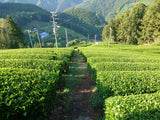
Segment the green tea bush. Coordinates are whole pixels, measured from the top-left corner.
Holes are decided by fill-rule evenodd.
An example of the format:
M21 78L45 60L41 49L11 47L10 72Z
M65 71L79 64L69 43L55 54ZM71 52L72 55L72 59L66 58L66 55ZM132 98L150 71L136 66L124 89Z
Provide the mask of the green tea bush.
M52 60L36 59L31 60L33 59L0 59L0 67L2 68L6 67L17 68L21 68L36 69L47 70L53 72L59 72L63 70L63 61L61 60Z
M46 71L47 70L18 69L17 69L4 68L0 69L0 107L0 118L4 120L12 120L25 118L28 119L37 119L39 115L40 117L47 116L47 112L51 110L54 104L54 102L56 95L56 90L57 86L56 83L59 79L59 77L58 73Z
M160 118L160 93L154 93L152 94L143 94L135 95L125 96L121 96L111 97L105 100L105 120L159 120Z
M160 91L160 72L152 71L102 71L97 73L97 86L100 93L103 98L106 98L111 96L115 96L122 95L122 96L134 94L155 93L154 92Z

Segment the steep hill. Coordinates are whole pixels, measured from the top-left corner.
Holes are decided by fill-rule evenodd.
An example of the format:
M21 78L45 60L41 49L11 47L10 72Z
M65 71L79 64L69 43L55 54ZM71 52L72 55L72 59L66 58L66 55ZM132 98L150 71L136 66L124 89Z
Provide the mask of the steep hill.
M0 18L6 18L7 15L9 15L13 18L15 22L19 24L20 26L24 26L32 21L36 20L39 21L48 22L50 19L51 14L47 11L42 9L42 8L35 6L37 5L28 4L12 3L0 3Z
M103 28L107 23L106 24L105 19L96 13L91 11L86 10L77 8L73 9L66 10L66 11L59 14L58 13L58 18L59 18L61 19L57 22L59 23L63 26L74 30L86 36L90 35L91 37L95 36L95 34L100 36L101 32Z
M113 18L116 13L116 11L119 7L123 13L125 10L134 6L139 2L141 2L146 4L150 4L155 0L0 0L0 2L7 2L24 3L28 3L37 5L49 11L54 11L61 12L69 8L82 8L88 10L93 11L97 13L102 16L108 21L112 18Z
M61 26L66 27L71 29L86 36L90 35L91 36L93 37L96 34L100 36L103 27L107 24L104 19L104 18L94 12L82 9L76 8L78 9L70 9L60 13L58 15L59 20L58 23ZM51 21L51 15L48 11L44 10L39 7L35 5L29 4L11 3L0 3L0 18L6 18L6 15L10 15L18 25L22 26L20 27L28 26L26 25L34 21L44 22L48 22Z
M58 11L56 12L62 11L69 8L70 7L74 6L83 2L85 0L0 0L0 2L5 2L24 3L34 4L39 6L49 11Z
M154 0L88 0L90 1L83 2L83 3L76 6L76 8L81 8L89 10L94 11L103 16L108 21L111 19L109 18L113 18L116 13L116 12L118 8L123 9L124 6L126 10L127 6L130 6L131 7L137 3L140 2L147 4L151 4Z

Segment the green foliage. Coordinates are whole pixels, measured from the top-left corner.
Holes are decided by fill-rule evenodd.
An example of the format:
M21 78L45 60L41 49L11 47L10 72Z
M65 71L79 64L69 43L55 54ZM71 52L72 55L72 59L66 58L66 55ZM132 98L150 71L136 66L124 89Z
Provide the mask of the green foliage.
M10 15L17 24L22 27L23 26L27 24L28 23L29 23L34 20L43 21L44 21L48 22L50 19L50 15L51 17L50 13L45 10L44 10L40 8L35 5L27 4L11 3L0 3L0 18L6 18L7 15Z
M142 72L140 71L120 71L122 70L116 71L102 71L98 70L101 71L97 73L97 84L99 91L101 95L104 99L111 96L116 96L120 95L122 96L134 94L155 93L154 92L160 91L159 87L160 85L160 80L159 82L160 77L159 72L153 71L147 71L143 70Z
M58 47L62 47L61 43L57 43ZM56 47L56 43L55 42L54 47Z
M7 39L6 41L7 37L8 36L6 36L4 28L2 27L0 30L0 48L3 49L7 48Z
M43 0L42 1L38 0L24 0L26 1L22 0L0 0L0 2L11 2L27 4L34 4L38 6L43 8L44 9L48 10L49 11L65 11L63 10L70 8L68 7L72 7L83 2L85 0L77 0L79 1L73 0L47 0L43 1Z
M120 8L120 10L123 9L124 6L125 8L124 12L125 10L126 12L126 6L130 6L130 4L135 4L139 2L141 2L145 4L149 4L153 3L153 0L91 0L87 1L77 6L79 8L81 8L97 12L99 14L105 18L106 20L107 21L108 21L115 16L116 12L117 9Z
M107 41L110 35L109 25L107 25L103 28L102 35L102 39L103 41Z
M121 17L118 13L115 18L110 21L108 26L105 27L107 27L109 26L113 29L112 36L115 42L123 42L129 44L140 44L152 42L156 41L159 42L159 15L159 5L160 3L155 1L154 3L146 7L143 3L139 3L134 7L130 10L128 10L121 15ZM104 28L102 35L103 40L105 40L106 35L108 38L108 30L107 30Z
M147 10L142 22L143 23L142 26L143 24L142 29L142 35L141 40L142 44L144 42L148 43L153 41L158 42L159 42L160 38L160 20L159 22L160 16L160 1L156 0L153 4L153 5L148 6Z
M97 91L95 92L91 95L91 98L92 106L95 110L99 108L103 108L103 99L102 98Z
M48 58L46 58L44 59L38 59L40 60L35 59L31 60L33 59L1 59L0 62L0 67L3 68L8 68L6 67L13 68L21 68L36 69L47 70L51 72L59 72L63 70L64 61L62 60L44 60Z
M70 41L68 42L68 46L72 46L80 44L80 41L76 39L72 41Z
M12 18L8 15L7 18L6 23L5 21L6 26L3 26L0 30L0 35L1 35L0 39L1 47L2 49L7 48L11 49L12 48L20 48L24 47L24 35L21 29L17 24L17 23L14 22Z
M156 93L152 94L145 94L125 96L123 98L122 96L112 97L105 100L105 120L112 119L124 120L128 120L132 119L137 120L156 120L160 119L160 93Z
M24 117L31 116L32 116L32 120L33 119L39 115L42 116L46 115L49 110L53 107L53 99L55 99L56 91L56 86L57 88L56 82L58 79L58 74L53 72L49 72L44 70L43 71L34 69L35 70L29 69L13 69L7 68L9 69L0 69L1 86L0 103L1 107L0 109L1 113L0 117L5 120L20 119Z
M98 45L91 46L86 48L78 48L84 57L88 64L88 68L92 75L92 78L96 81L97 85L97 90L101 97L105 101L105 114L106 120L111 119L121 119L119 120L128 119L137 119L135 120L144 119L159 119L159 110L160 112L159 104L160 80L160 68L159 70L160 56L159 58L160 51L159 46L143 46L127 45L112 43L108 49L108 43L105 42ZM98 98L97 101L93 101L93 105L98 102Z
M59 23L63 23L61 25L68 28L73 29L73 30L86 36L90 35L90 37L94 37L95 34L100 35L102 30L102 29L106 23L104 19L105 18L103 18L96 13L91 11L86 10L77 8L73 9L70 9L63 12L58 15L59 19L60 17Z
M0 114L0 118L6 120L22 119L31 120L39 120L43 119L47 116L48 112L53 109L54 103L56 97L56 93L57 87L61 79L62 72L66 72L68 70L69 60L72 54L73 50L68 48L59 49L55 49L51 48L43 49L38 48L36 49L23 49L1 50L0 53L1 64L0 65L0 81L0 112L3 114Z

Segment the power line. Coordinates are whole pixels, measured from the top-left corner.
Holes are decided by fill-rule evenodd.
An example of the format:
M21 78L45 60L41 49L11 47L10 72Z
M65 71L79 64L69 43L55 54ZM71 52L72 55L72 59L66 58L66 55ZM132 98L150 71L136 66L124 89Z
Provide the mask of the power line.
M32 49L33 47L33 45L30 33L36 33L39 43L41 49L42 48L41 41L39 37L38 29L34 28L31 32L31 30L28 30L28 33L31 44Z

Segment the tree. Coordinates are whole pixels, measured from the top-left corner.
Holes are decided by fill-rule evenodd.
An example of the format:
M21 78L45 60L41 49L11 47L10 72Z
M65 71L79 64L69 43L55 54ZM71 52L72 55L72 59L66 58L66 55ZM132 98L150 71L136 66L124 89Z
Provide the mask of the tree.
M110 34L109 25L106 25L103 30L102 33L102 39L103 41L107 41L107 37L108 39Z
M122 41L129 44L138 44L138 42L141 36L141 34L142 28L141 30L143 16L144 16L146 6L142 3L140 3L136 5L131 11L129 10L125 12L121 17L120 15L120 11L118 8L117 13L117 14L114 19L111 19L108 26L110 26L111 27L113 31L112 32L113 37L115 42L119 42ZM102 34L105 38L105 35L103 34L108 34L107 29L104 28L104 30Z
M8 15L7 18L7 28L6 32L7 36L8 48L14 48L12 49L16 48L20 48L23 47L24 35L20 27L14 22L12 18Z
M138 4L132 9L130 14L129 17L129 23L128 23L129 25L127 31L128 32L127 39L127 43L132 44L138 44L138 40L141 36L141 33L142 29L141 31L142 21L145 11L145 7L146 8L145 4L141 3Z
M7 44L5 31L4 28L1 27L0 30L0 48L3 49L7 48Z
M113 28L112 29L112 35L115 42L119 42L118 39L118 33L120 22L120 9L118 9L117 12L117 14L114 19L111 19L109 23L109 27Z
M142 29L142 33L141 42L145 42L147 43L156 41L156 39L159 39L160 35L160 0L156 0L152 5L148 6L148 7L144 16L142 23L143 27Z
M117 37L118 41L119 41L127 43L125 42L127 42L127 38L128 34L127 30L129 26L129 20L130 10L128 9L127 11L123 13L123 14L120 18L120 22L119 29L117 35L118 33L118 39Z

